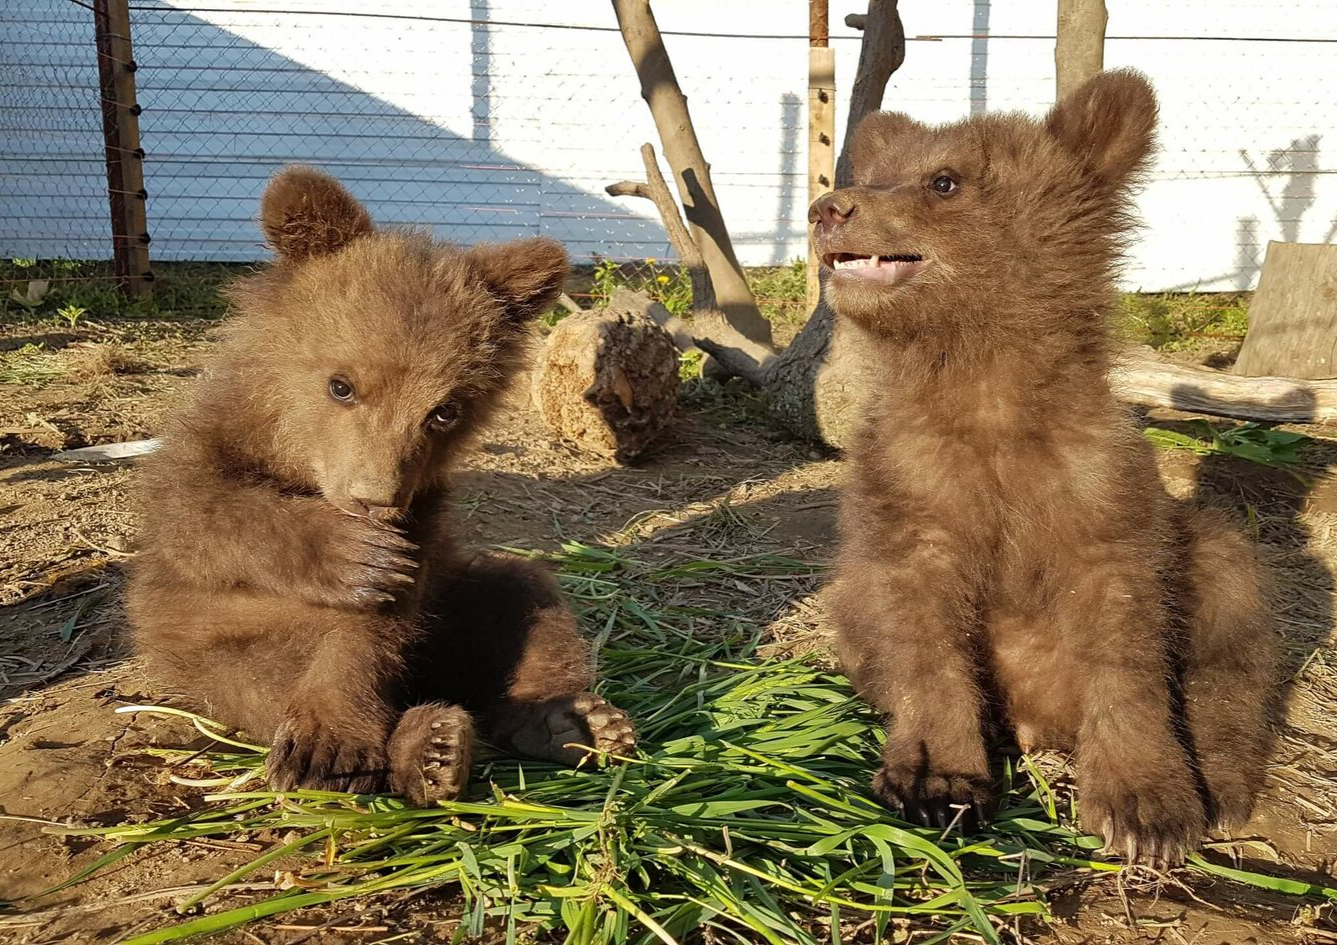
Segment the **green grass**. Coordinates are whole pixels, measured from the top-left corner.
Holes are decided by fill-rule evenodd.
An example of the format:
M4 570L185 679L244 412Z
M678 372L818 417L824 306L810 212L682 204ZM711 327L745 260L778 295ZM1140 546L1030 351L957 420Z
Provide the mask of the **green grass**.
M111 263L96 261L44 260L0 260L0 323L49 323L71 331L81 319L189 318L218 318L227 309L219 290L226 281L251 267L232 264L194 263L155 263L152 301L127 298L118 291Z
M775 555L651 565L622 552L571 544L553 556L564 584L603 651L604 693L636 717L642 741L637 757L575 770L492 755L481 759L465 799L417 810L394 798L309 791L273 794L260 781L264 750L228 736L209 722L180 712L212 740L206 753L158 749L193 802L190 812L154 822L91 827L50 826L52 834L103 838L114 846L62 886L79 882L140 850L192 838L235 838L267 843L265 852L210 884L180 906L181 917L127 940L127 945L177 941L314 905L387 893L439 889L458 896L462 936L490 932L511 942L560 935L573 944L683 942L704 926L722 941L814 944L883 935L891 921L912 921L937 943L962 930L997 944L1002 926L1045 914L1046 884L1118 867L1097 859L1098 842L1069 826L1070 803L1029 760L1004 767L1002 810L984 832L968 837L906 825L873 802L866 788L883 739L877 718L816 659L761 659L756 650L760 628L797 588L811 587L819 568ZM1195 856L1191 867L1239 883L1308 897L1337 898L1336 890L1220 867ZM228 887L269 879L279 868L291 887L257 897Z
M1175 293L1153 294L1124 293L1120 297L1120 303L1115 316L1116 331L1127 341L1147 345L1164 352L1188 351L1206 347L1230 346L1242 340L1248 328L1248 296L1235 293Z
M42 344L28 343L19 348L7 351L0 351L0 384L19 384L33 386L41 386L67 373L66 367L55 353L47 351Z

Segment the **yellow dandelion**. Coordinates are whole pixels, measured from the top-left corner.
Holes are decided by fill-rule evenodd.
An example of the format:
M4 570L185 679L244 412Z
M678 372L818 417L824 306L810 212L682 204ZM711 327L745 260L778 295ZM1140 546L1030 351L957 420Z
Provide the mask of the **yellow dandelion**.
M643 261L648 265L655 265L657 261L655 258L648 257Z
M669 276L662 274L657 276L657 281L661 284L667 284L670 280Z

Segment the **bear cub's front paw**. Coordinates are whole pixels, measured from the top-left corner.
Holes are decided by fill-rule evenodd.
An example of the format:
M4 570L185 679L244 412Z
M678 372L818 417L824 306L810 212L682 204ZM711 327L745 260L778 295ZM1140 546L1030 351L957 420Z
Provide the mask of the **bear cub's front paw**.
M461 794L468 781L474 746L474 729L472 719L463 708L439 704L411 707L400 719L390 740L389 750L391 790L418 806L425 806L438 801L455 799Z
M1108 852L1121 856L1129 863L1165 870L1180 866L1189 852L1196 848L1204 832L1205 814L1200 796L1191 781L1165 777L1161 780L1144 784L1136 788L1117 783L1078 786L1079 812L1083 828L1102 835Z
M988 777L967 774L925 771L918 767L885 762L873 779L872 788L879 801L891 809L900 812L906 821L928 827L943 829L955 822L962 832L969 832L986 821L990 794L990 783Z
M372 725L340 725L302 712L288 717L276 730L266 764L269 783L276 792L304 789L366 793L380 790L384 784L386 769L384 735L377 733Z
M420 548L408 539L396 525L365 516L339 512L338 528L332 531L325 545L323 565L326 604L346 609L363 610L376 609L394 601L397 595L415 583L419 562L414 557Z

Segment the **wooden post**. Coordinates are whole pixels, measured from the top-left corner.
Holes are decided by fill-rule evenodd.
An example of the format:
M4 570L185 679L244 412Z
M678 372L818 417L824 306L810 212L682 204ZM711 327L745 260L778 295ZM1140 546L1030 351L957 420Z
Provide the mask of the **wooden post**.
M1103 55L1107 13L1104 0L1059 0L1055 53L1057 99L1061 99L1103 69Z
M149 267L148 235L143 165L144 153L140 144L135 81L136 66L133 58L128 0L93 0L96 45L101 94L114 267L122 292L129 296L147 298L151 293L152 274Z
M810 31L808 105L808 205L833 189L835 168L834 136L835 130L835 65L834 52L829 47L828 0L810 0ZM807 251L807 299L809 311L815 308L820 299L820 263L813 249L811 225L809 225Z

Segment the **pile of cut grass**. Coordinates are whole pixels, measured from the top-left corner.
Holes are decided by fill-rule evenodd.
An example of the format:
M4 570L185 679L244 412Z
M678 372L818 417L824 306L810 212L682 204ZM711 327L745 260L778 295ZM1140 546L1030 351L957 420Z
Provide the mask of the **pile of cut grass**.
M1070 828L1070 806L1030 761L1004 767L1002 810L984 832L968 837L910 826L876 805L865 789L882 741L877 719L818 659L757 659L762 613L754 601L783 599L796 582L811 582L816 566L770 555L654 566L617 551L572 544L556 555L564 583L604 650L604 693L636 718L642 739L638 757L576 770L498 756L483 757L465 800L417 810L394 798L298 790L280 795L261 789L264 750L231 737L210 722L177 710L128 707L120 711L164 711L188 718L211 742L207 751L162 751L178 782L207 790L190 813L156 822L93 828L52 827L53 832L112 840L116 846L63 885L69 886L148 846L204 837L266 839L270 849L184 901L177 911L196 915L128 940L131 945L176 941L314 905L387 893L442 889L461 898L461 934L493 933L507 940L563 932L569 944L679 942L706 926L725 940L812 943L881 937L890 924L913 921L934 943L964 931L996 944L1002 928L1045 912L1044 892L1048 885L1119 868L1095 858L1099 843ZM1290 894L1337 898L1337 891L1223 868L1195 856L1192 868ZM731 596L743 613L730 614L697 603ZM254 883L282 879L256 899Z

